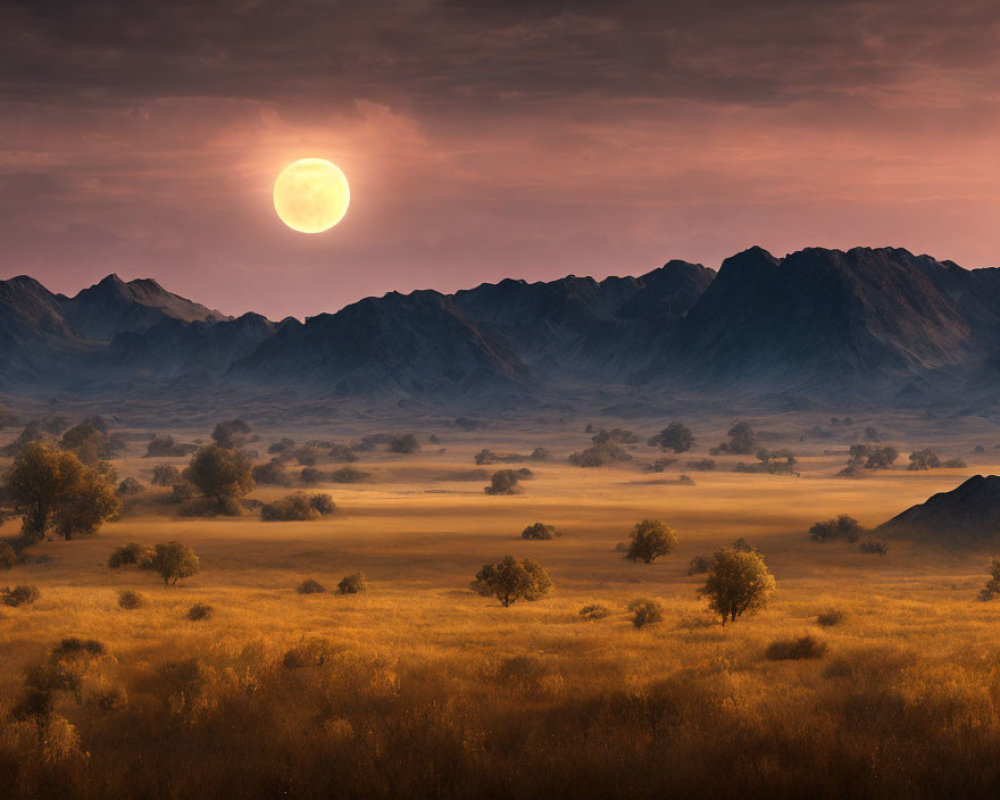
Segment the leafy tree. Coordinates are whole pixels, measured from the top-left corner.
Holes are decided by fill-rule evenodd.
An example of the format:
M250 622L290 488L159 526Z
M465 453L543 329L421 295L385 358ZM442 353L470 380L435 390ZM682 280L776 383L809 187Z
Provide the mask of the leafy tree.
M159 465L153 468L153 475L151 481L153 485L166 487L176 485L181 479L181 473L179 469L172 465Z
M201 562L190 547L177 541L171 541L167 543L156 544L150 557L140 563L140 568L155 571L163 578L165 585L176 584L178 580L198 574Z
M518 471L507 469L495 472L491 478L491 485L484 488L485 493L493 495L510 494L515 494L519 489L519 476Z
M592 437L593 444L598 445L623 444L635 444L640 441L639 437L631 430L619 428L614 428L610 430L602 429Z
M986 584L980 594L980 599L986 601L993 599L1000 595L1000 556L994 556L990 568L990 579Z
M213 444L199 450L193 457L191 463L184 473L184 478L198 488L205 497L215 502L220 510L225 510L235 500L247 494L254 486L251 463L247 456L237 450L224 447L218 444Z
M553 526L541 522L537 522L526 527L521 534L521 539L532 540L550 540L561 535Z
M482 596L495 596L505 608L517 600L536 601L552 590L552 582L546 570L537 562L530 559L517 560L508 555L500 561L486 563L475 577L471 588Z
M268 463L257 465L252 468L252 476L253 480L256 484L286 486L291 483L291 477L282 459L278 457L274 457Z
M677 536L675 531L659 520L653 519L646 519L636 524L631 533L626 548L626 559L633 561L642 561L648 564L660 556L667 555L675 549L677 544Z
M60 441L60 445L63 449L75 452L85 464L94 464L99 460L113 458L128 448L127 444L120 435L111 435L106 422L100 417L92 417L71 428L65 432Z
M596 467L615 462L631 460L632 456L620 446L611 442L602 442L593 445L582 451L572 453L569 457L569 462L575 466L586 467Z
M129 477L122 480L116 491L117 495L121 497L137 495L142 493L144 488L140 481L133 477Z
M694 437L690 429L684 424L677 422L673 422L663 429L659 433L648 440L648 444L663 449L671 449L676 453L681 453L690 450L694 442Z
M17 552L9 542L4 541L0 541L0 569L10 569L16 565L18 560L18 556Z
M839 517L822 522L818 522L812 525L809 530L810 538L814 541L823 543L837 539L845 539L848 543L853 543L859 540L864 530L860 525L857 520L847 515L840 515Z
M775 587L775 582L760 553L740 551L730 548L722 548L714 554L709 566L706 582L698 594L708 598L710 608L721 615L723 627L729 621L734 621L745 613L754 613L767 605Z
M304 521L317 520L330 514L335 510L335 505L330 495L322 494L307 495L303 492L296 492L274 502L261 507L261 517L263 521Z
M729 442L719 446L722 451L740 455L753 453L756 445L756 435L749 423L741 421L734 425L728 432Z
M0 485L10 501L13 511L22 518L22 533L28 542L40 541L53 524L67 540L78 534L93 532L102 522L115 516L121 506L107 472L96 466L85 465L75 453L64 451L41 442L32 442L22 447Z
M134 565L142 566L154 556L154 550L135 542L134 542L115 548L108 560L108 568L117 569L125 566Z
M941 458L932 450L926 447L926 449L914 451L909 455L909 462L908 470L915 471L934 469L940 468L942 465Z
M420 447L419 443L416 437L413 433L405 433L407 434L394 435L389 438L386 449L390 452L400 454L411 454L419 451Z
M227 449L236 449L243 445L244 435L250 433L250 427L246 422L239 418L230 420L221 422L217 424L211 435L211 437L216 444Z

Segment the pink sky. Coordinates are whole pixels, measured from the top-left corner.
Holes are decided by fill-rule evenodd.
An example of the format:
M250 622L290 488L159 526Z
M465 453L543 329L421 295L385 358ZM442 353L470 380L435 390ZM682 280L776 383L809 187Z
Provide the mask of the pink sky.
M92 3L8 3L0 15L0 207L1 277L30 273L56 291L72 293L108 274L156 278L169 289L232 314L254 309L274 318L329 312L363 296L428 287L448 291L510 276L540 281L565 275L639 274L676 257L715 266L725 257L756 243L779 255L806 246L894 245L974 267L1000 264L1000 12L995 3L862 0L668 3L464 3L411 0L349 5L327 2L176 2L166 10L136 10L133 4L97 0ZM279 223L270 201L273 178L286 163L302 156L325 156L341 166L352 184L352 206L341 225L317 237L294 233Z

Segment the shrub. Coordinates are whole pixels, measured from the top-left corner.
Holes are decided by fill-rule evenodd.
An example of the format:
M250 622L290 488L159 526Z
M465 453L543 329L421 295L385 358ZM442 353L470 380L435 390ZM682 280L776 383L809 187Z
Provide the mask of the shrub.
M348 466L333 471L328 477L330 482L347 484L364 482L370 480L371 473L352 467Z
M689 563L687 574L690 576L707 573L711 562L709 558L705 556L695 556Z
M552 582L547 572L539 563L529 559L519 561L508 555L500 561L486 563L476 575L471 588L482 596L495 596L505 608L518 600L536 601L552 590Z
M740 455L749 454L755 451L756 443L756 435L749 423L745 422L737 422L728 432L729 441L719 445L718 450L724 452Z
M705 585L699 591L700 595L708 598L710 608L721 615L723 627L729 621L734 621L745 613L755 613L766 606L775 588L775 581L759 553L738 551L732 548L724 548L716 551L710 562Z
M299 594L309 594L324 593L326 590L324 586L318 582L312 579L307 579L298 586L296 590Z
M640 628L661 622L664 616L664 607L659 601L649 598L640 598L630 602L627 610L633 614L632 622L636 628Z
M821 658L826 654L827 644L807 634L797 638L779 639L771 642L765 650L765 657L770 660L794 660L817 659Z
M580 617L586 621L595 621L606 618L611 615L611 611L606 606L599 604L591 604L580 609L579 613Z
M841 624L846 618L846 613L841 610L832 608L817 615L817 623L823 627L832 627Z
M668 457L663 457L657 459L651 463L646 465L643 469L647 472L662 473L668 467L677 462L677 459Z
M228 513L232 502L245 495L253 488L252 466L246 455L237 450L228 448L220 444L213 444L199 450L193 457L188 468L184 471L184 477L198 488L204 496L217 504L220 513Z
M165 585L176 584L178 580L198 574L200 567L200 560L189 546L176 541L171 541L167 543L156 544L150 557L140 562L140 568L155 571L163 578Z
M209 605L200 603L196 603L190 607L186 615L188 620L193 621L200 621L208 619L213 615L214 611L213 607Z
M34 585L18 585L12 588L5 588L0 591L0 601L5 605L12 607L33 604L40 596L39 590Z
M942 465L941 460L937 454L932 450L928 448L923 450L913 451L909 456L909 461L908 470L915 471L926 470L940 468Z
M610 430L601 429L597 434L592 437L592 442L597 445L606 445L614 443L621 444L635 444L640 441L639 437L631 430L619 428L614 428Z
M132 496L140 494L144 491L143 485L135 477L128 477L121 481L116 491L118 497Z
M106 650L105 646L99 641L92 639L81 639L77 637L69 637L61 640L60 644L53 649L52 653L52 657L56 659L71 658L81 656L100 656L105 654Z
M674 530L665 525L661 520L647 519L636 524L631 532L627 546L625 558L632 561L642 561L647 564L659 557L670 553L677 547L677 536Z
M295 448L295 441L289 438L283 438L278 441L273 443L268 447L267 452L270 454L279 455L283 455L288 453Z
M990 579L980 593L980 599L984 601L989 601L1000 595L1000 556L994 556L990 568Z
M890 446L877 446L866 444L855 444L850 447L849 453L848 470L852 467L864 466L863 468L875 470L886 468L894 464L898 456L898 451Z
M967 467L966 462L961 458L952 458L954 459L949 459L943 462L942 466L945 468L956 469L963 469Z
M885 555L888 550L888 543L883 537L871 536L860 543L859 548L861 553L868 554L872 554Z
M312 484L321 483L325 478L324 472L314 467L306 467L300 471L300 480L306 484Z
M550 451L542 446L534 449L530 455L530 459L533 461L543 461L548 460L551 456Z
M141 564L145 560L152 558L154 552L149 548L137 543L133 542L119 547L114 550L108 560L108 564L109 568L116 569L124 566Z
M521 539L532 540L550 540L561 535L553 526L541 522L537 522L526 527L521 534Z
M233 450L242 446L245 434L250 433L250 427L245 421L240 418L224 421L217 424L211 435L212 440L220 447L227 450Z
M293 451L292 455L300 466L310 467L315 466L321 454L316 448L308 446L304 446L298 448Z
M715 469L716 463L713 459L707 458L706 459L692 460L687 462L687 468L698 471L711 471Z
M16 551L10 543L4 541L0 541L0 569L10 569L16 565L18 560L18 556Z
M272 459L267 463L254 466L252 470L252 479L256 484L267 485L288 486L291 482L290 475L284 463L281 459L276 457Z
M351 594L364 593L368 591L370 587L365 574L360 570L344 577L338 584L338 590L340 594Z
M857 520L847 515L840 515L839 517L822 522L818 522L812 525L809 530L810 537L814 542L824 543L838 539L844 539L849 543L853 543L859 540L864 531Z
M185 446L177 444L172 436L168 435L153 435L147 446L147 451L144 457L168 457L181 455L185 455L187 451Z
M580 452L574 452L569 457L569 463L576 466L585 467L597 467L612 463L631 460L632 455L616 444L610 443L600 443L591 446Z
M340 444L333 444L330 449L329 456L333 461L343 463L350 463L358 460L357 456L350 447Z
M144 595L132 590L121 590L118 594L118 606L124 610L136 610L146 605L146 599Z
M514 494L519 491L518 483L519 476L517 471L508 469L498 471L493 474L491 478L491 485L484 488L484 492L491 495Z
M395 435L390 436L387 443L387 450L392 453L403 454L411 454L419 451L420 445L416 437L413 433L405 433L407 434Z
M188 481L182 479L172 485L172 489L170 498L170 502L174 503L183 504L188 503L194 499L197 494L197 488Z
M663 429L657 434L649 439L647 443L649 446L658 447L665 450L670 449L677 453L681 453L690 450L694 442L694 438L690 429L682 423L674 422Z
M296 492L272 503L262 506L261 511L261 520L266 521L308 521L317 520L332 513L335 509L335 505L329 495L322 494L308 495L303 492Z

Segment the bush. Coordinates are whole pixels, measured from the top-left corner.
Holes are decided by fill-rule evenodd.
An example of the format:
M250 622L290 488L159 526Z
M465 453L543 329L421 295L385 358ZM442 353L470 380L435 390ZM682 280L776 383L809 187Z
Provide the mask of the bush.
M323 482L325 478L325 474L320 470L313 467L306 467L300 471L300 480L306 484L314 484Z
M333 444L330 449L329 456L333 461L343 463L350 463L358 460L357 456L349 446L338 444Z
M710 562L705 585L698 591L700 595L708 598L710 609L720 614L723 627L729 621L734 621L745 613L753 614L767 605L775 587L775 581L759 553L742 551L731 548L717 550Z
M692 460L687 462L687 468L698 471L711 471L715 469L716 463L713 459L707 458L706 459Z
M664 607L659 601L649 598L640 598L630 602L627 610L633 614L632 624L637 628L641 628L647 625L659 623L663 620L664 614Z
M611 611L606 606L599 604L591 604L580 609L579 613L580 617L586 621L595 621L606 618L611 615Z
M181 479L173 484L170 497L170 502L183 505L195 499L197 495L197 488L192 484L185 480Z
M980 599L984 601L989 601L1000 595L1000 556L994 556L990 568L990 579L980 593Z
M885 555L888 550L888 543L884 538L872 536L860 543L859 548L861 553L868 554L872 554Z
M352 574L345 576L338 584L338 590L340 594L351 594L364 593L368 591L370 587L365 574L360 570Z
M143 485L135 477L128 477L121 481L115 493L120 497L139 495L144 491Z
M168 435L153 435L147 446L147 451L144 457L169 457L186 455L189 450L187 446L177 444L172 436Z
M853 543L859 540L864 531L857 520L847 515L840 515L839 517L822 522L818 522L812 525L809 530L810 537L814 542L824 543L838 539L844 539L849 543Z
M335 505L329 495L322 494L308 495L303 492L296 492L272 503L262 506L261 511L261 520L266 521L310 521L317 520L332 513L335 509Z
M495 596L505 608L518 600L536 601L552 590L552 582L547 572L539 563L529 559L518 561L510 555L497 562L490 562L484 565L476 575L471 587L474 591L482 596Z
M832 627L841 624L846 618L846 613L838 609L830 609L817 615L817 623L823 627Z
M826 654L827 644L808 634L797 638L775 640L769 644L765 651L765 657L770 660L794 660L817 659L821 658Z
M533 461L547 461L551 456L550 451L542 446L534 449L530 455L530 459Z
M643 469L647 472L660 473L664 472L666 468L677 462L677 458L663 457L657 459L651 463L646 465Z
M665 450L670 449L677 453L681 453L690 450L694 442L694 438L690 429L682 423L674 422L663 429L657 434L649 439L647 443L649 446L658 447Z
M10 569L16 565L18 560L18 556L16 550L8 542L0 541L0 569Z
M911 452L909 456L909 461L908 470L915 471L926 470L940 468L942 465L941 460L937 454L930 448Z
M108 560L108 564L109 568L115 569L130 565L135 565L140 564L145 560L152 558L154 552L149 548L137 543L133 542L117 548L112 553Z
M419 451L420 445L416 437L413 433L405 433L407 434L395 435L390 436L387 443L387 450L392 453L403 454L411 454Z
M606 445L615 443L620 444L637 444L640 440L638 436L631 430L619 428L614 428L610 430L601 429L597 434L592 437L592 442L597 445Z
M707 573L711 562L709 558L705 556L695 556L689 563L687 574L690 576Z
M721 444L717 449L721 452L743 455L753 453L756 447L756 435L749 423L745 422L738 422L728 431L729 441Z
M105 646L99 641L92 639L82 639L75 637L61 639L61 643L52 650L52 658L59 659L71 658L81 656L100 656L105 654L106 650Z
M189 546L176 541L171 541L167 543L156 544L149 558L142 560L139 565L141 569L156 571L163 579L165 585L176 584L178 580L198 574L200 567L200 560Z
M898 456L898 451L890 446L877 446L866 444L855 444L850 447L848 466L841 474L849 474L852 467L861 467L874 470L886 468L894 464Z
M133 590L121 590L118 594L118 606L124 610L135 610L145 606L147 602L145 596Z
M518 483L519 476L517 471L508 469L495 472L491 478L491 485L484 488L484 492L491 495L514 494L519 491Z
M346 484L366 482L372 477L370 473L353 467L347 466L333 471L329 476L329 481L335 483L341 483Z
M214 610L212 606L200 603L196 603L190 607L186 615L188 620L193 621L200 621L208 619L214 614Z
M550 540L561 535L553 526L541 522L537 522L526 527L521 534L521 539L532 540Z
M7 606L16 607L32 604L39 598L40 594L38 588L32 585L18 585L12 588L5 588L0 591L0 602Z
M289 438L283 438L278 441L273 443L268 447L267 452L274 455L283 455L288 453L295 448L295 441Z
M313 594L326 592L325 586L312 579L307 579L298 586L296 590L299 594Z
M966 462L961 458L952 458L954 459L949 459L943 462L942 466L945 468L954 469L963 469L967 467Z
M665 525L661 520L647 519L636 524L630 534L630 539L627 543L626 554L625 558L632 561L642 561L648 564L657 558L673 551L677 545L677 536L674 530Z
M616 462L630 461L633 456L616 444L610 443L595 444L580 452L573 452L568 459L570 464L586 468L591 467L597 467Z
M284 463L281 459L276 457L272 459L267 463L254 466L252 470L252 478L255 483L261 485L269 485L286 486L291 483L291 477Z

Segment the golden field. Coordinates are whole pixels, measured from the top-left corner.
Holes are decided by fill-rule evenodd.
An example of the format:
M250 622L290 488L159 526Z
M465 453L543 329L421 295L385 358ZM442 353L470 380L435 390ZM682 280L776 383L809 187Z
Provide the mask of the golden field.
M855 437L835 426L833 439L799 441L800 433L825 420L801 414L754 420L766 446L788 448L799 457L799 477L732 473L737 457L719 456L716 472L692 472L683 466L722 439L731 420L690 421L699 441L662 474L641 471L659 452L640 444L625 464L583 470L564 458L589 443L581 422L495 426L469 432L428 424L259 430L259 459L279 436L347 441L378 429L418 430L424 449L411 457L365 452L355 466L373 472L372 483L307 487L333 495L338 511L325 521L264 523L255 517L182 519L151 489L91 539L44 542L0 580L40 588L34 605L0 609L0 794L12 798L743 797L994 797L1000 786L1000 604L977 601L993 551L893 540L887 556L865 555L844 543L813 544L806 533L811 523L846 512L870 527L975 473L1000 473L1000 432L981 419L945 424L903 416L874 421L903 455L895 468L858 479L833 478ZM740 537L760 549L778 583L769 608L722 628L695 593L704 577L687 575L688 562ZM10 715L24 693L24 675L71 635L104 643L106 655L69 659L80 686L59 694L55 717L44 726ZM507 555L536 558L549 570L556 588L547 599L505 607L468 589L482 563ZM190 544L201 559L201 573L169 589L151 573L105 566L112 548L132 541L149 544L171 539ZM488 496L482 490L495 466L476 467L472 457L480 448L527 453L541 445L553 451L552 460L524 463L536 473L516 496ZM660 517L679 532L679 548L651 565L629 563L615 549L636 521ZM822 659L768 661L769 642L808 633L827 643ZM373 587L367 595L296 594L296 585L311 577L332 590L342 576L361 568ZM906 472L906 453L924 445L968 461L967 469ZM635 630L624 606L638 597L657 597L666 608L664 622ZM152 465L187 459L143 459L137 442L117 470L147 483ZM519 531L534 521L553 523L564 535L554 541L522 541ZM117 608L117 590L139 589L150 603L132 612ZM582 622L578 609L596 601L614 612L598 622ZM191 622L185 612L197 601L215 608L210 620ZM595 422L633 428L644 442L660 423ZM822 628L815 617L832 608L845 612L843 623ZM250 496L267 502L292 490L262 486ZM696 480L692 487L674 482L682 471ZM0 534L15 536L18 522L9 520Z

